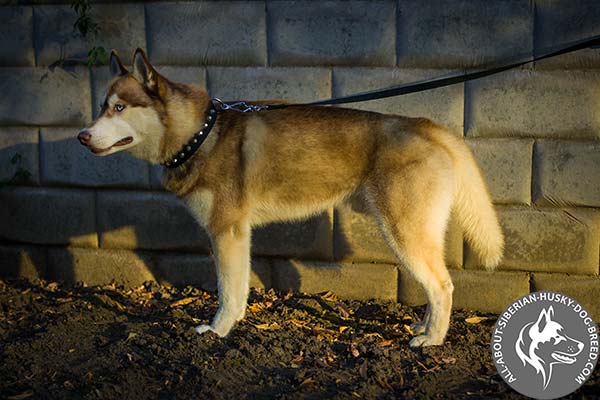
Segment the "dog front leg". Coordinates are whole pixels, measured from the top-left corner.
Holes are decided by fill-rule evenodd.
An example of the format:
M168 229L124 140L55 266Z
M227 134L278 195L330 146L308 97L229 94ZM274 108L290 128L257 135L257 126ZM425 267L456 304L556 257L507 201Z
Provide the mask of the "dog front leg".
M195 327L198 333L212 331L223 337L227 335L237 321L244 317L249 289L250 265L250 228L248 223L240 223L232 226L222 233L212 236L213 248L217 271L219 298L219 308L211 324Z

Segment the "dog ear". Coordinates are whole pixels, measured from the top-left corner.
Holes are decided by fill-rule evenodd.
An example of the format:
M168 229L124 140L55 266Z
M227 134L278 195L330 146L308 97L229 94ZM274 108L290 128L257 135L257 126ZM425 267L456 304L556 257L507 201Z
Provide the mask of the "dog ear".
M133 59L133 75L135 79L145 86L147 90L153 93L157 93L158 75L154 69L149 62L144 51L142 49L138 48L134 54Z
M116 51L112 49L110 56L110 63L109 61L111 75L114 76L112 77L125 75L129 72L128 71L122 63Z
M542 332L546 326L546 325L551 319L551 314L553 315L554 311L552 306L551 306L547 309L542 309L537 321L536 320L535 326L537 326L538 332Z

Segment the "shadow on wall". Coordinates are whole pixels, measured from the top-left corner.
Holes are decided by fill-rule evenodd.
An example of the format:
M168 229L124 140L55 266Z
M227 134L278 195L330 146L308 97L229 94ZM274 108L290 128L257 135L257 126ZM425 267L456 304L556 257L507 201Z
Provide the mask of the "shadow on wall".
M0 188L0 277L37 276L71 283L82 281L92 284L102 284L114 280L135 285L147 280L178 285L194 284L209 290L216 290L216 278L208 236L181 201L161 189L156 168L123 153L99 158L82 149L75 137L77 128L40 128L38 145L37 140L0 147L0 181L7 182L19 168L31 174L26 181L13 182ZM303 289L299 273L292 262L286 270L285 279L272 279L270 258L333 261L333 210L301 222L273 224L253 230L253 285L296 291ZM10 162L17 153L20 158L14 165Z

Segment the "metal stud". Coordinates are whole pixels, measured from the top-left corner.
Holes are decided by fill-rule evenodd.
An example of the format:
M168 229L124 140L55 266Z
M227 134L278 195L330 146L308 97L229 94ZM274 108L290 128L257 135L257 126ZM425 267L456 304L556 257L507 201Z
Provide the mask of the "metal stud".
M204 133L201 129L198 134L198 136L200 136L204 134Z
M182 159L185 155L185 153L183 152L182 153L181 151L180 156Z
M204 128L208 127L208 123L204 123Z
M212 115L209 115L207 119L209 121L213 120L212 119Z
M195 137L193 140L193 143L197 143L198 141Z
M189 146L186 146L186 150L189 151L191 150L191 146L187 145Z
M177 163L178 159L176 158L174 158L173 161L173 163Z

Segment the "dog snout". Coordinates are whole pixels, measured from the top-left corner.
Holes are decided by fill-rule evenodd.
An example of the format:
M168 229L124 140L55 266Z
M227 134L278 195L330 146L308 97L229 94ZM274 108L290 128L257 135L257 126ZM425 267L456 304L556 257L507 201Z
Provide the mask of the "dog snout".
M90 132L86 129L82 129L78 134L77 137L81 144L86 146L88 145L90 141L92 136Z

